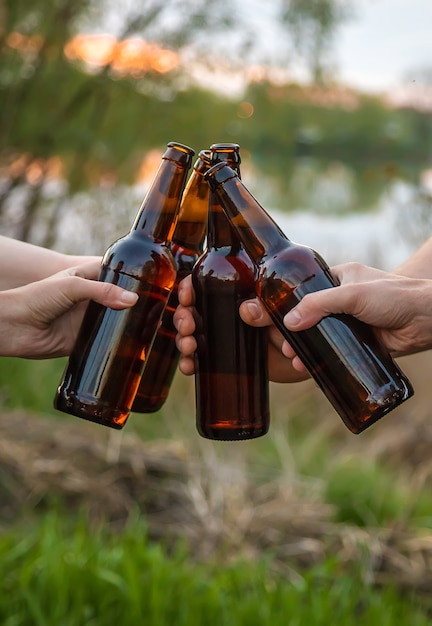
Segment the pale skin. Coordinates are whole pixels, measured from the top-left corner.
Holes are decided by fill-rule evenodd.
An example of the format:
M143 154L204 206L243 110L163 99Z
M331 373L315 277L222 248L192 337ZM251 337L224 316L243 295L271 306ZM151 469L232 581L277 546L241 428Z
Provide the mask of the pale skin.
M13 288L46 278L62 270L85 263L95 261L100 261L100 257L92 256L79 256L69 255L8 237L0 235L0 290Z
M97 281L101 261L100 257L91 257L67 255L5 237L0 236L0 355L36 359L43 359L69 355L72 348L89 299L114 309L122 309L133 306L137 300L137 295L114 285Z
M432 348L432 239L424 243L412 256L392 272L386 272L357 263L348 263L335 266L332 271L342 284L334 289L320 291L306 296L284 317L284 324L291 332L309 328L329 314L347 313L372 326L385 347L395 356L414 353ZM254 326L269 326L269 379L276 382L296 382L308 378L308 374L299 358L272 323L268 314L258 299L245 301L240 307L240 315L245 322ZM196 345L193 335L195 328L193 313L194 294L190 276L179 285L179 306L173 319L178 331L177 345L181 353L179 368L186 375L192 375L195 370L194 356Z

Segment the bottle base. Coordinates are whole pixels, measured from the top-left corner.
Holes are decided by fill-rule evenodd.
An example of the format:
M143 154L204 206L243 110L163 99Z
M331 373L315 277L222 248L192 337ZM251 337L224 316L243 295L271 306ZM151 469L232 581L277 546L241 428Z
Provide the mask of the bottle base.
M404 402L414 395L414 390L410 384L406 383L402 391L394 397L392 402L379 406L364 416L353 420L341 415L341 419L349 430L354 434L360 434L389 413L399 407Z
M201 437L211 440L220 441L244 441L258 438L268 433L268 427L258 429L252 428L208 428L205 430L197 426L197 431Z
M155 402L148 401L145 399L141 400L136 398L132 406L131 410L132 412L145 414L150 413L154 413L160 410L163 406L165 404L166 398L164 398L161 400L159 399Z
M67 397L59 394L55 397L54 404L55 409L70 415L108 427L119 430L123 428L129 416L129 412L114 410L109 407L103 407L91 402L85 403L75 398Z

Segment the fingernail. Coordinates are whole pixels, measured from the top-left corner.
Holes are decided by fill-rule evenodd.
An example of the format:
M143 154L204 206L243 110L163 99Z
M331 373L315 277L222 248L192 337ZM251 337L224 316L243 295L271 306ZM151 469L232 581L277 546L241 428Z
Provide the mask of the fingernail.
M294 327L298 325L301 321L301 316L296 309L293 309L286 314L284 318L284 325L288 327Z
M261 318L261 313L260 309L257 305L256 303L252 302L246 304L247 309L248 313L253 320L257 320Z
M123 303L128 304L132 304L136 303L138 299L138 295L136 293L129 291L123 291L120 298Z

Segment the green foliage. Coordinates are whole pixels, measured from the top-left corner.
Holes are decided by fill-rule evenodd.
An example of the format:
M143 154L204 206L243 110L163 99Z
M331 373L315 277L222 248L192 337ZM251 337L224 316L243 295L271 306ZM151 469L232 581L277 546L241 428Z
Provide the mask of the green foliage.
M345 101L342 93L338 102L337 90L319 91L294 85L278 87L264 81L249 86L244 98L254 106L254 116L246 120L240 135L259 154L267 156L273 155L286 164L290 157L298 155L313 156L319 158L346 160L351 163L366 162L377 164L384 162L417 161L426 160L432 149L432 121L429 115L413 110L389 109L380 97L357 94L348 94Z
M149 543L143 521L135 520L124 531L114 534L102 529L90 529L84 518L72 525L66 523L52 513L38 524L5 533L0 537L0 619L3 626L109 626L117 624L148 624L152 626L200 626L204 624L211 626L322 626L333 623L349 626L364 622L371 626L427 626L428 618L415 598L400 596L395 589L374 590L362 580L360 572L345 572L336 560L325 563L292 581L272 571L271 563L263 561L251 563L239 557L230 563L199 564L192 561L187 551L181 547L170 554L159 544Z
M432 521L432 498L427 491L414 489L401 477L395 482L394 472L373 462L354 458L336 464L331 470L326 473L325 490L325 500L335 507L335 520L341 523L367 527L382 527L398 523L407 524L412 526L431 527Z
M178 90L173 84L178 77L175 72L162 76L153 71L139 77L120 78L113 74L109 65L92 74L77 62L71 63L65 55L65 47L84 18L95 11L94 3L84 0L76 2L38 0L31 4L19 1L8 1L0 18L0 38L4 51L0 59L0 162L6 162L25 152L32 159L47 159L53 156L62 156L71 190L94 183L98 173L115 170L120 163L119 178L130 183L133 160L138 149L140 154L154 145L165 144L178 134L178 125L174 134L168 135L162 133L165 117L159 94L155 96L152 90L161 91L173 99ZM117 18L124 28L119 37L141 36L178 47L185 44L198 33L210 28L215 32L222 26L226 29L231 21L223 3L214 1L186 2L153 0L149 3L140 3L128 13L121 10ZM178 20L166 22L166 13L179 12ZM158 137L153 136L154 121L163 117L156 126L159 130ZM102 0L97 6L104 8Z
M56 359L37 361L0 357L0 406L9 409L25 409L31 412L60 415L52 408L54 396L65 366L65 359Z
M140 158L146 150L174 139L188 143L197 150L219 140L237 140L254 155L271 156L286 163L300 151L311 150L315 156L330 158L367 159L423 158L430 153L432 132L428 116L410 111L391 111L377 98L362 96L356 111L336 104L328 106L310 99L307 90L295 85L279 88L267 82L250 85L244 97L254 105L254 114L245 120L238 109L239 103L196 88L185 88L184 70L161 75L151 72L138 78L114 76L109 66L91 74L79 64L69 62L64 54L64 47L85 15L92 15L95 7L87 0L76 2L37 0L30 11L26 2L8 0L5 11L4 52L0 59L0 161L8 162L11 156L26 153L32 158L62 157L71 191L97 183L102 173L115 171L119 181L132 182ZM125 36L136 34L153 39L156 30L159 42L171 38L177 48L185 43L186 33L203 35L210 28L213 35L221 24L228 25L220 2L182 4L182 19L176 22L175 32L157 27L165 12L178 9L176 0L166 3L155 0L147 6L119 17ZM345 16L345 4L339 0L316 0L312 3L289 2L285 8L291 37L313 27L323 33L331 33ZM11 33L19 33L24 39L15 47L6 43ZM315 38L300 37L307 42ZM316 138L312 146L308 138ZM202 56L209 52L205 47Z
M39 243L50 246L55 242L56 230L69 196L78 191L97 188L108 179L119 185L133 183L146 153L155 146L162 150L168 141L176 140L189 145L197 151L217 141L239 142L265 177L277 179L286 194L294 159L298 156L311 156L321 160L360 164L393 170L399 162L424 163L432 151L432 123L430 117L417 111L392 111L377 97L358 96L355 107L332 100L332 89L321 93L296 85L277 86L267 81L250 84L243 97L229 99L223 85L219 95L193 86L186 67L162 75L152 71L142 74L118 75L110 65L91 70L78 61L69 61L64 47L85 24L87 33L99 22L110 3L81 0L77 2L38 0L29 5L22 0L8 0L0 17L0 41L3 53L0 57L0 166L9 172L9 179L0 191L0 218L10 193L17 187L28 193L20 196L22 217L14 226L14 236L28 240L38 231ZM199 45L190 61L218 65L221 32L225 48L235 55L235 50L227 42L228 29L234 24L241 35L247 36L239 15L233 14L227 1L153 1L136 3L118 13L119 40L136 36L161 43L178 51L193 41ZM340 21L346 19L348 2L339 0L318 0L308 3L280 1L280 9L286 9L287 38L314 43L312 57L308 45L302 53L317 67ZM49 201L43 196L53 163L61 166L66 185ZM244 100L253 106L252 114L244 114ZM36 165L31 181L28 176L31 164ZM179 19L166 21L168 13L177 15ZM359 190L372 188L361 184ZM291 194L289 206L296 200Z
M354 459L353 460L339 464L332 470L326 480L325 497L328 502L335 506L336 512L336 521L361 526L382 526L393 522L404 515L407 497L400 482L395 485L394 476L373 464Z

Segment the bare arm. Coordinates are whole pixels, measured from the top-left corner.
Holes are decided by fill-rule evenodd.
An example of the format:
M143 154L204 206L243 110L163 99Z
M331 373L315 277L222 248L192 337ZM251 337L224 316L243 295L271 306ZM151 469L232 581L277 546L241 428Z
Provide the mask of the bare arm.
M413 255L396 268L393 272L400 275L416 278L425 278L432 279L432 236L419 248L415 251Z
M84 263L94 261L98 257L68 255L52 250L0 235L0 290L9 289L22 286L45 278L62 270Z

